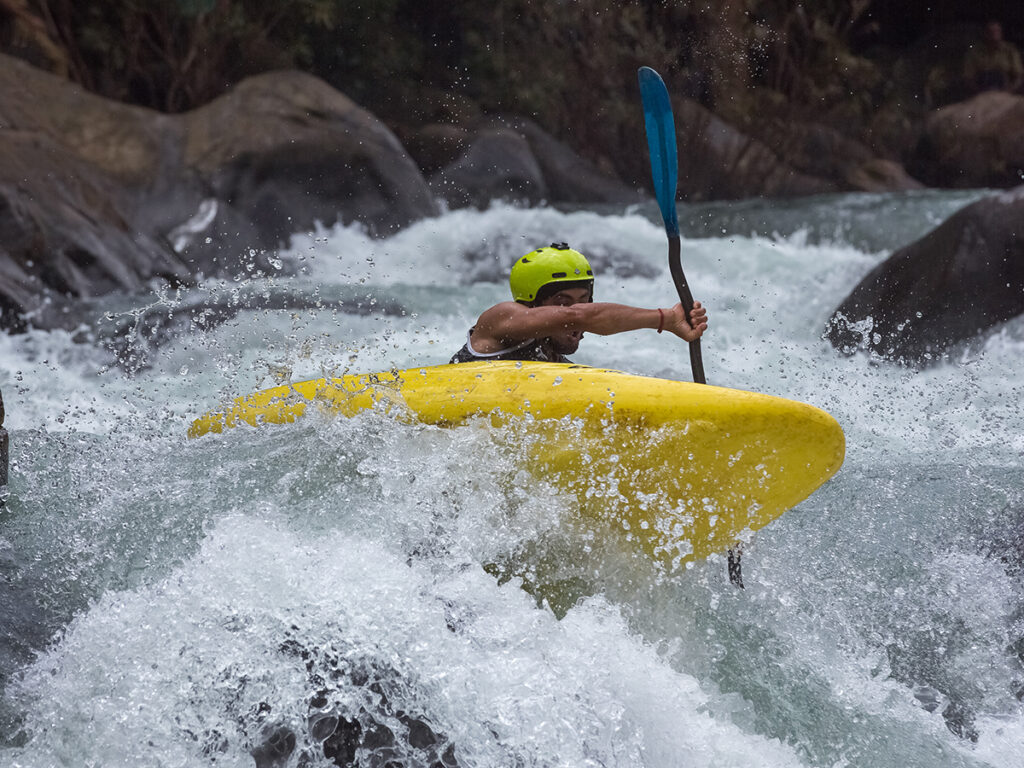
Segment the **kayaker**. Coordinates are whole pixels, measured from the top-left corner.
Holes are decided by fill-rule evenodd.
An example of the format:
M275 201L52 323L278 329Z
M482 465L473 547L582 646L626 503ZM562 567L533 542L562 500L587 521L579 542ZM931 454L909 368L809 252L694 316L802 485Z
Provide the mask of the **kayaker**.
M665 309L646 309L619 304L593 301L593 271L583 254L564 243L555 243L528 253L516 261L511 270L510 283L513 300L500 303L484 311L469 332L466 344L451 358L451 363L491 360L507 360L571 362L564 356L576 352L584 332L606 335L647 328L670 332L689 342L700 338L708 326L706 310L696 301L688 319L681 304Z

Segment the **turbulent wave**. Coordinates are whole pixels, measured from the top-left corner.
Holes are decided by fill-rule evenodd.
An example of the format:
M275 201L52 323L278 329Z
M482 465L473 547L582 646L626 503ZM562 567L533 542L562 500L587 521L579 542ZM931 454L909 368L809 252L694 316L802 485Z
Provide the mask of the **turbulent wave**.
M682 766L1013 766L1024 729L1024 484L1020 479L1023 323L1016 321L959 351L953 362L918 371L837 355L820 338L827 318L853 285L892 248L960 202L964 192L899 197L851 196L768 207L757 215L783 223L774 232L749 225L749 205L710 206L691 222L683 258L695 295L711 308L703 355L709 382L808 401L835 414L847 432L848 462L831 484L755 536L744 556L744 591L730 587L721 556L674 573L647 560L621 532L582 520L557 489L524 472L513 435L479 424L455 430L399 424L377 413L185 440L188 420L236 395L283 381L446 362L481 309L504 297L503 269L538 244L564 240L596 257L598 298L656 307L675 301L664 257L664 233L648 211L516 209L453 212L376 241L354 227L296 235L275 276L247 272L191 290L112 302L89 330L0 336L0 374L12 444L11 493L0 519L0 763L13 766L120 765ZM576 361L671 378L689 378L683 344L642 333L585 340Z

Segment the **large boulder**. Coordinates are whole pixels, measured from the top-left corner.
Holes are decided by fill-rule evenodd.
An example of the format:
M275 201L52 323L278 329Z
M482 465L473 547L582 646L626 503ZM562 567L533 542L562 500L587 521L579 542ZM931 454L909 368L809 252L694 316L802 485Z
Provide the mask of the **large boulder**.
M1011 187L1020 183L1024 173L1024 96L994 91L979 94L968 100L951 104L930 113L925 121L921 138L912 164L916 174L930 184L963 188L982 187Z
M826 337L837 349L848 354L865 349L882 358L914 365L937 359L957 343L970 339L1024 312L1024 186L1016 190L982 200L965 207L921 239L901 249L871 271L834 312L826 330Z
M897 162L877 157L869 148L823 125L777 121L759 128L756 136L745 133L691 99L678 99L675 112L680 163L679 180L681 197L691 200L744 198L758 195L784 197L843 191L898 191L922 187ZM644 192L624 183L584 159L528 119L516 116L482 117L456 125L430 124L408 136L406 142L421 168L426 169L433 192L451 206L484 206L495 198L534 204L539 202L628 204L639 201ZM636 153L646 154L642 133L637 135Z
M843 178L850 186L852 190L877 193L923 189L924 185L909 175L904 167L899 163L889 159L874 157L848 167L843 170Z
M164 241L134 226L120 182L74 154L63 145L43 134L18 130L6 130L0 143L0 327L21 330L27 322L45 328L74 326L74 315L70 313L69 297L89 298L114 290L137 291L152 277L160 277L177 284L191 279L190 270Z
M410 148L421 168L430 169L429 183L435 194L452 207L485 206L496 198L533 204L544 201L558 203L633 203L642 200L642 191L630 187L576 154L568 145L556 139L531 120L517 116L506 115L475 119L460 125L430 124L411 137Z
M152 277L186 283L199 274L232 274L257 251L279 247L294 232L337 222L362 222L373 232L385 232L438 211L422 175L391 132L362 108L318 79L298 72L275 72L248 79L209 105L182 115L167 115L106 100L11 57L0 57L0 327L72 327L77 323L69 299L95 297L111 290L137 291Z
M921 189L924 185L909 175L901 165L893 160L880 157L866 145L845 135L828 125L789 120L772 122L757 134L772 147L782 162L807 175L835 182L838 188L844 191L888 192Z
M360 221L376 232L389 231L439 212L421 173L392 132L379 120L318 78L296 71L278 71L251 77L211 103L184 115L183 167L203 180L217 199L226 201L255 223L264 241L283 241L297 230L311 227L315 220L330 225L338 221Z
M499 199L529 204L539 203L548 197L548 188L542 171L525 138L514 130L498 128L485 130L465 139L466 149L457 159L430 177L429 182L434 194L453 208L472 206L484 208L492 201Z
M517 116L501 116L493 119L494 123L506 126L522 135L528 144L542 172L549 189L549 200L558 203L593 203L626 204L638 202L644 197L641 190L633 188L579 156L565 143L556 139L531 120ZM642 146L637 150L643 152Z
M921 188L921 184L909 176L898 163L876 157L870 149L823 125L776 121L759 126L755 135L745 133L692 100L681 99L675 111L680 163L679 186L684 197L691 200L730 199L758 196L787 197L845 191L894 191Z
M676 106L675 113L679 159L679 182L682 196L691 200L733 199L756 196L785 197L838 191L840 187L835 181L806 174L781 161L778 155L763 142L746 134L694 101L682 98Z

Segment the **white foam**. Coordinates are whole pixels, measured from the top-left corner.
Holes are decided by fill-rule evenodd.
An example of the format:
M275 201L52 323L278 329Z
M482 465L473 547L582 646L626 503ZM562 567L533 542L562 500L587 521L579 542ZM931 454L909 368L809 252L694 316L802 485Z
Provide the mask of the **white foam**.
M525 473L489 429L436 430L365 418L235 432L192 444L184 436L190 418L235 396L285 380L446 362L480 311L506 296L502 265L536 244L555 240L629 255L644 275L598 275L599 299L662 307L674 302L661 225L638 216L499 207L454 212L377 241L353 226L297 237L285 257L304 269L297 277L207 281L200 292L362 289L404 307L405 313L363 315L322 309L244 311L213 331L188 333L152 354L151 367L131 375L114 368L109 354L60 332L0 335L0 377L12 439L12 503L2 522L6 541L38 566L48 601L72 600L79 617L61 642L30 670L21 695L34 734L15 765L202 763L201 745L185 732L235 734L216 764L246 764L258 723L228 715L270 697L297 723L305 714L306 679L279 657L279 642L296 621L303 641L323 645L340 636L409 673L411 698L428 709L473 765L506 765L514 752L545 765L702 765L1011 766L1002 751L1020 734L1008 668L1021 587L998 560L1020 493L1022 321L1012 321L953 361L920 372L838 354L819 338L830 311L883 255L808 236L683 240L683 263L694 292L711 310L711 330L702 343L710 383L777 394L823 406L837 417L848 435L847 463L833 483L758 535L747 560L747 589L738 595L722 582L722 558L670 576L622 551L618 540L574 521L567 500ZM586 338L576 360L654 375L689 379L686 345L662 333ZM992 689L973 696L979 742L972 748L915 699L915 687L930 686L948 699L973 676ZM517 586L517 578L542 579L552 597L595 594L558 621ZM889 655L903 647L935 661L929 669L894 670ZM977 642L976 650L940 655L938 631ZM460 635L445 626L445 601L468 622ZM512 562L502 587L483 567Z
M214 737L225 744L216 764L242 764L259 732L250 714L262 701L271 705L275 720L301 731L313 685L306 679L302 659L280 651L286 639L315 648L334 641L352 658L368 658L404 681L407 699L394 704L427 715L434 729L450 737L463 764L500 765L516 758L568 766L615 765L677 766L681 764L789 766L801 764L790 747L707 715L708 696L696 680L671 670L652 649L633 636L615 608L597 597L575 608L561 623L510 582L503 587L478 569L438 570L415 563L375 542L337 532L312 539L257 519L237 516L220 520L195 557L157 584L131 593L108 593L71 625L60 643L29 669L17 689L28 710L29 746L16 754L18 766L44 766L72 759L77 764L197 764L210 758L201 751Z

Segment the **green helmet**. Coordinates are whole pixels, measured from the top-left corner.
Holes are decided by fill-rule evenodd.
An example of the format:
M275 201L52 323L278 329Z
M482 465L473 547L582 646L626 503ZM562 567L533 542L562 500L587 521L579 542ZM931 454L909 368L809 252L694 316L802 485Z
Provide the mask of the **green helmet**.
M545 285L564 283L584 283L591 289L591 301L593 292L593 273L591 267L581 252L571 249L566 243L553 243L549 246L537 249L518 259L512 267L509 278L513 299L518 302L532 303L542 297L542 289Z

